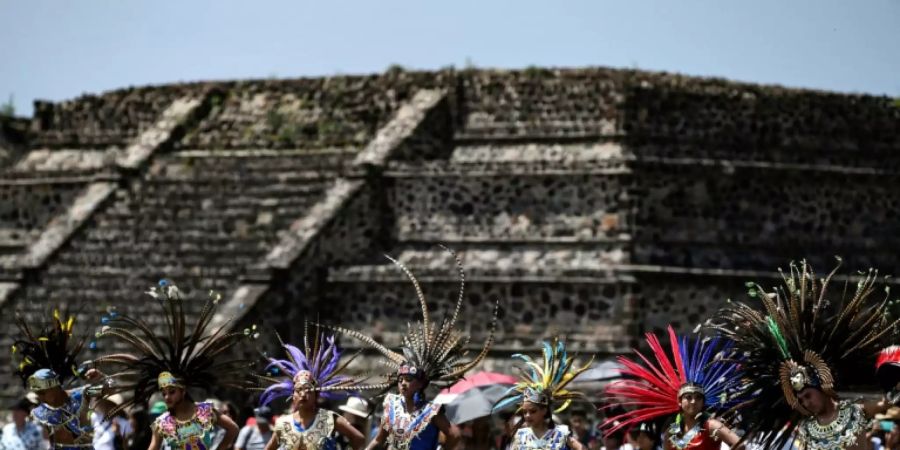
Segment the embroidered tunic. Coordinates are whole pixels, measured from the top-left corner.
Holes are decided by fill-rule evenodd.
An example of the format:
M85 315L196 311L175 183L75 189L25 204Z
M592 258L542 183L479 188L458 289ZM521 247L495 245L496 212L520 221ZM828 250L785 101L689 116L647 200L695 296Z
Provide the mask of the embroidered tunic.
M541 438L537 438L532 429L527 427L517 430L509 450L569 450L568 441L572 434L566 425L557 425L553 428L547 430Z
M279 417L275 424L274 432L281 450L336 450L336 440L334 436L334 427L336 414L330 411L319 408L312 424L306 429L297 421L293 418L293 414L286 415Z
M667 434L666 448L669 449L683 450L687 449L692 450L720 450L721 444L710 436L706 420L698 422L694 427L684 433L681 432L681 425L677 422L671 424L668 429Z
M92 448L93 430L88 413L88 404L87 397L84 392L85 388L83 387L68 392L69 398L64 405L56 408L42 403L31 411L32 418L38 423L50 429L51 438L54 442L52 446L56 449L79 449ZM74 442L68 444L56 443L52 436L61 429L71 433Z
M382 428L388 432L387 445L387 450L433 450L437 448L439 432L436 426L432 423L432 419L441 412L441 406L430 402L425 404L418 410L410 414L406 411L404 398L396 394L388 394L384 401L384 414L382 420Z
M151 426L153 431L160 434L172 450L211 450L214 430L217 416L212 404L203 402L195 405L196 410L194 416L186 421L179 421L167 411L155 420Z
M865 414L862 405L845 400L838 402L836 418L830 423L826 425L820 425L815 418L809 418L800 423L798 430L798 439L804 449L811 450L840 449L856 445L860 436L870 427L871 421Z

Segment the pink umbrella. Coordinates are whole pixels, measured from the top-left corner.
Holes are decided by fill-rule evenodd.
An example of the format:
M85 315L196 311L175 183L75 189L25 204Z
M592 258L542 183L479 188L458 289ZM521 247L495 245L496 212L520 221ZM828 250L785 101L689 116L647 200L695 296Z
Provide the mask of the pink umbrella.
M450 394L461 394L471 389L481 387L492 385L513 385L518 381L516 377L504 374L492 372L481 371L468 376L450 387L440 391L439 395Z
M505 392L507 388L518 381L516 377L499 373L481 371L465 377L464 379L441 391L434 399L435 403L446 405L451 413L456 410L454 403L463 402L467 403L473 398L480 401L478 410L486 408L488 415L494 399L489 399L484 395L488 393L495 394Z

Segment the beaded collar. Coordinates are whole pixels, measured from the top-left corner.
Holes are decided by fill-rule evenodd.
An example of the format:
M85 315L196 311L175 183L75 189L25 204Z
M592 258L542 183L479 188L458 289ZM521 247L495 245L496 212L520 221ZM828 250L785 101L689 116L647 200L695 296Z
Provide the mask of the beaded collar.
M822 450L851 447L856 444L859 436L871 426L871 420L865 416L862 405L844 400L839 402L837 406L837 414L834 420L826 425L820 425L814 417L806 419L802 422L799 428L799 437L804 442L806 450Z

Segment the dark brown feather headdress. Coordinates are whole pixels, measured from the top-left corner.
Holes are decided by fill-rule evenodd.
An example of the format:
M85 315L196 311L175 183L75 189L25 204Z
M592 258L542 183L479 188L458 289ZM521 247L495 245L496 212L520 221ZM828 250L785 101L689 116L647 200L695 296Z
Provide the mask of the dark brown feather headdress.
M495 306L489 328L489 336L479 353L473 359L467 359L466 347L469 342L469 336L455 328L464 298L465 274L461 262L455 253L444 247L442 247L454 257L459 275L460 285L456 303L450 315L442 318L440 322L435 322L430 314L425 296L417 279L406 266L392 258L386 257L405 274L414 287L422 315L422 321L408 325L407 331L402 339L401 352L396 352L360 332L336 326L330 328L355 338L383 355L385 364L396 372L391 375L390 381L378 387L387 389L395 384L399 374L407 374L422 378L439 386L449 385L462 378L465 373L479 364L486 356L493 342L496 326L499 301Z
M734 342L736 354L742 355L740 363L746 382L745 389L751 400L737 407L750 432L764 439L766 448L773 448L786 441L802 418L810 414L798 403L797 394L806 387L815 387L834 397L837 384L874 384L874 373L864 369L873 367L880 351L889 341L898 322L885 316L889 298L875 299L877 271L871 269L856 281L854 290L849 280L839 287L833 278L840 265L823 279L818 278L806 262L790 265L790 274L782 273L783 285L768 292L756 283L747 283L752 303L734 302L719 312L708 324L711 328Z

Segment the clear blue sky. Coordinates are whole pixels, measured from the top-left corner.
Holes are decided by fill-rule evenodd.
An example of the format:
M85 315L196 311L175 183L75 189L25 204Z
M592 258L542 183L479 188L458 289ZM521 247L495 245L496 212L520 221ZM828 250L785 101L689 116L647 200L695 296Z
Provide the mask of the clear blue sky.
M512 1L494 0L414 1L330 1L166 0L144 1L116 0L0 0L0 102L14 95L18 115L31 115L33 98L59 100L120 87L191 80L281 77L379 72L394 62L410 68L434 69L450 65L513 68L531 65L634 67L849 92L864 92L900 96L900 0L658 0Z

